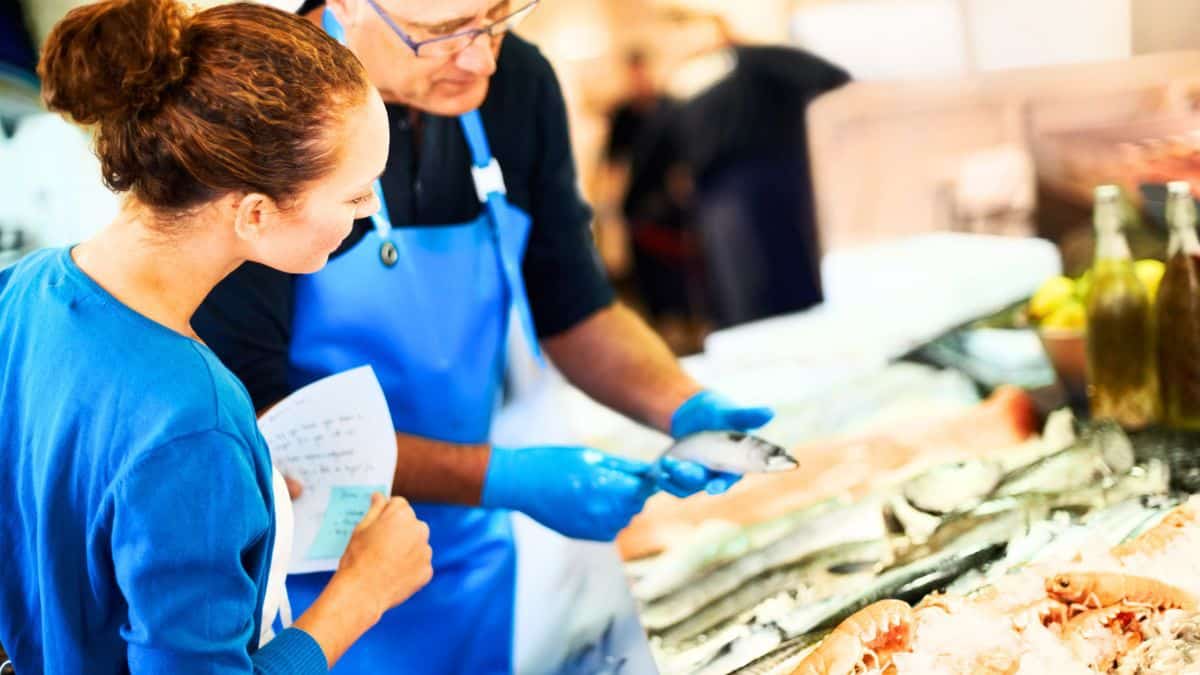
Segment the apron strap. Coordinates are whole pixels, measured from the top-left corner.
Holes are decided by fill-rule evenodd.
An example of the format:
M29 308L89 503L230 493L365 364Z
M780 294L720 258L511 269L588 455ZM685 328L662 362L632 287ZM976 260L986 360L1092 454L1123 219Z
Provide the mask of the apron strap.
M511 302L535 358L540 366L545 363L536 334L525 287L518 263L508 251L503 239L503 223L507 206L506 191L500 166L492 155L484 127L478 110L473 110L459 117L472 159L472 174L478 197L484 205L492 225L499 260L510 292ZM371 218L378 235L385 240L390 238L392 227L380 181L376 179L373 188L380 202L380 208ZM326 33L345 46L346 41L344 28L332 11L327 7L322 12L322 26Z
M346 43L346 39L344 27L330 9L327 6L322 9L322 26L326 33L344 46Z
M286 629L291 627L293 623L293 614L289 598L285 589L285 591L281 598L281 602L279 610L279 614L282 628Z
M378 209L370 218L378 235L385 241L389 240L392 230L392 226L380 179L376 179L373 185L373 190L375 193L379 203Z
M485 168L494 161L479 111L477 109L460 116L459 120L465 134L473 163L476 168Z
M506 191L500 166L491 153L485 130L478 110L473 110L459 117L472 158L472 174L477 194L484 205L491 222L497 246L497 253L508 284L512 304L531 351L539 365L546 365L537 336L519 263L505 244L502 224L506 216L507 203Z

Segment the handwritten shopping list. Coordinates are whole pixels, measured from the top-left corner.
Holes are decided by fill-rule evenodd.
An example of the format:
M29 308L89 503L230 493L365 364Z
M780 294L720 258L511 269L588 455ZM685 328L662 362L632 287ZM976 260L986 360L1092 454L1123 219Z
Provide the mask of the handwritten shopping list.
M314 560L340 557L347 545L354 529L369 508L372 493L388 494L389 488L381 485L368 487L354 486L336 486L331 489L327 507L320 527L307 555L307 559Z
M396 459L394 430L384 394L372 368L364 366L322 379L299 390L276 406L259 420L259 425L270 450L273 462L280 472L300 482L303 488L302 494L293 501L295 528L288 571L292 574L335 570L355 525L368 508L371 492L390 494Z

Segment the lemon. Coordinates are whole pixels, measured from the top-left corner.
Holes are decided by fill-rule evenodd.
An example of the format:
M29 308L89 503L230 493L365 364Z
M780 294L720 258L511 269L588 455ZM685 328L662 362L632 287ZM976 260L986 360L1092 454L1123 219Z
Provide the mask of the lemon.
M1074 298L1062 304L1041 322L1042 328L1081 330L1086 329L1086 312L1082 303Z
M1042 319L1049 316L1065 303L1073 299L1075 295L1075 282L1068 278L1060 276L1056 276L1046 281L1031 298L1029 305L1029 313L1035 319Z
M1088 301L1088 294L1091 290L1093 279L1092 269L1088 269L1076 282L1076 299L1084 303Z
M1156 297L1159 286L1165 271L1165 267L1163 263L1157 260L1149 259L1139 260L1134 263L1134 268L1136 275L1148 292L1149 298L1153 301Z

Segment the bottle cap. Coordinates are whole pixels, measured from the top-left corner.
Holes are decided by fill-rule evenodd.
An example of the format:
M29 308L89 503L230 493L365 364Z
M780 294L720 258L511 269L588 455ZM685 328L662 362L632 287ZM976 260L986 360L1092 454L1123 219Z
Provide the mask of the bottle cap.
M1196 206L1188 181L1173 181L1168 184L1168 195L1166 205L1166 215L1169 226L1175 228L1181 227L1188 228L1194 227L1196 223Z
M1104 201L1114 201L1120 199L1120 187L1110 184L1097 186L1094 190L1094 197L1097 202Z

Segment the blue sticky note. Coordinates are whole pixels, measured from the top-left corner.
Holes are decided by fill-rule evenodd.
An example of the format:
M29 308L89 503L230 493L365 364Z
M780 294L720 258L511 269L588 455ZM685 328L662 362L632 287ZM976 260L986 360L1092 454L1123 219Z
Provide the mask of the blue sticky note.
M355 527L369 508L372 494L377 492L386 495L389 491L386 486L337 486L332 488L327 509L318 532L307 554L309 560L338 558L342 555Z

